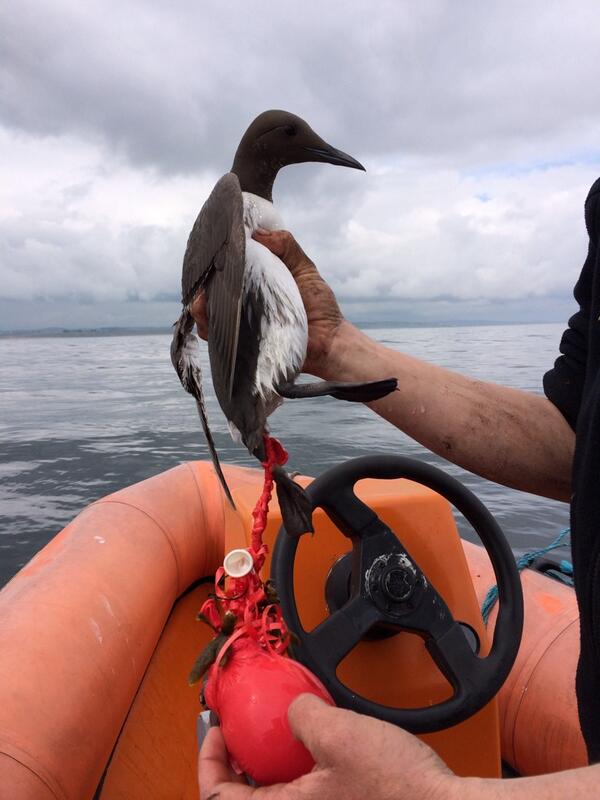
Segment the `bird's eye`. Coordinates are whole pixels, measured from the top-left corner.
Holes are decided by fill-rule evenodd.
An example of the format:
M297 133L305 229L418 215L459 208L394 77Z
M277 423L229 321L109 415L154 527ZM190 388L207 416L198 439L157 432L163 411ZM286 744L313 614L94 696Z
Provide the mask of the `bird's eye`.
M292 125L289 125L284 128L285 133L289 136L293 136L297 134L297 130L296 126Z

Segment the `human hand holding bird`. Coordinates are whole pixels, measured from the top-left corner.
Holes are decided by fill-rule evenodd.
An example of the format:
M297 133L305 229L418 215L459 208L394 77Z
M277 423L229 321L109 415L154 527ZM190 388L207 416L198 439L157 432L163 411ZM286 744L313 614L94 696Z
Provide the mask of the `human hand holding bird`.
M308 324L308 341L306 358L302 367L302 372L326 378L329 372L328 359L334 340L345 320L333 291L321 275L314 263L307 255L291 233L284 230L271 231L259 229L252 234L255 240L266 247L283 262L290 271L298 287L307 316ZM191 314L196 322L198 335L204 340L208 340L208 311L205 293L201 290L190 307Z

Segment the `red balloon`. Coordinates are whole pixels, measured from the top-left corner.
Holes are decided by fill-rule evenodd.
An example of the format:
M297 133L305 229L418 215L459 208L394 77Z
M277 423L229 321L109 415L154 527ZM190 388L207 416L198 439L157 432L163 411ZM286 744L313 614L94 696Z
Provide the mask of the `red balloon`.
M255 640L244 637L232 642L226 666L211 667L205 690L206 704L219 716L222 734L234 768L245 773L260 785L291 781L311 771L314 761L308 750L295 738L288 724L287 713L291 702L302 693L313 693L332 706L333 700L321 682L305 667L292 659L263 649Z

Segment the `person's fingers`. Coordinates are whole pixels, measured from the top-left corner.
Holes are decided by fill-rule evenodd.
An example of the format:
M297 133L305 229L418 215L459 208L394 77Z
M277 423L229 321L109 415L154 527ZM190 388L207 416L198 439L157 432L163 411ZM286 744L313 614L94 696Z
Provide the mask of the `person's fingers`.
M304 252L298 243L290 232L284 230L272 231L267 231L263 229L258 229L253 233L253 238L266 247L283 261L295 277L309 270L316 272L316 267Z
M212 796L222 796L214 794L215 788L224 783L244 784L249 793L241 794L231 795L232 799L251 797L251 791L244 781L243 776L237 775L229 765L228 755L220 728L215 726L208 731L199 754L198 766L200 793L201 800L207 800Z
M252 238L262 244L270 250L276 255L280 256L283 249L284 239L280 236L274 236L272 231L260 228L258 228L252 233Z
M204 340L208 340L208 310L204 291L200 291L193 301L190 307L190 312L196 323L199 336Z
M237 775L230 766L226 749L220 727L214 727L209 730L200 751L198 761L198 772L200 800L295 800L298 796L293 786L281 784L255 789L249 786L242 775Z

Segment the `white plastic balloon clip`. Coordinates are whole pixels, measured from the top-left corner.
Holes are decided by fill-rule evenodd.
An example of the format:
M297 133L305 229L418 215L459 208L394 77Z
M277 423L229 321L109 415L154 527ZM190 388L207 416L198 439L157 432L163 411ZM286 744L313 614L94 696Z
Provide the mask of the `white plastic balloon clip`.
M252 556L247 549L234 549L225 556L223 563L223 568L228 576L234 578L241 578L248 574L252 571L254 564Z

